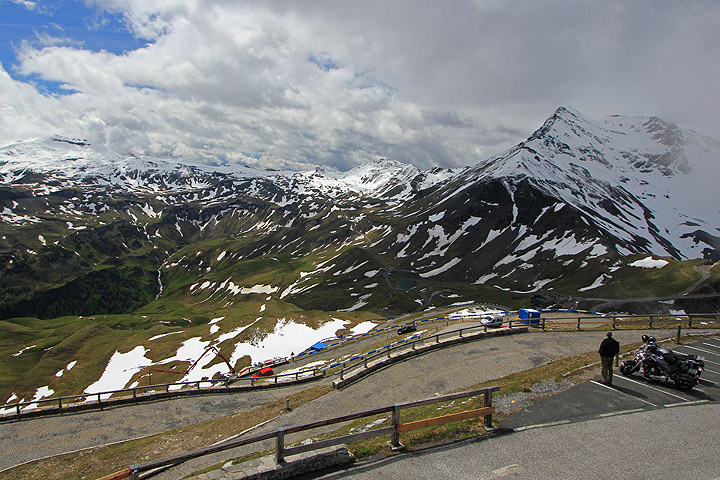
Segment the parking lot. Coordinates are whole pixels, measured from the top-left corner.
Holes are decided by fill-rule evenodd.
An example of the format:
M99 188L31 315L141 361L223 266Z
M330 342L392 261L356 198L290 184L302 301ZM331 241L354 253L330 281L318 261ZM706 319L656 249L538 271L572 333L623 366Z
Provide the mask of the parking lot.
M518 431L581 421L593 418L600 418L638 412L645 410L664 409L708 403L718 403L720 399L720 339L711 338L672 348L677 352L704 357L705 369L701 376L699 385L687 392L680 391L672 383L664 384L648 381L637 373L627 377L620 374L616 367L612 387L602 384L599 377L536 403L509 417L502 423L501 427Z

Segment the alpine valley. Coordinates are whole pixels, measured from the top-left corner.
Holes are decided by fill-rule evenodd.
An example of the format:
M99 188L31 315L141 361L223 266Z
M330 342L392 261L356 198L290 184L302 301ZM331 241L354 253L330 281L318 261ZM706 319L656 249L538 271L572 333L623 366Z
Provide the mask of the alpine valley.
M506 152L467 168L420 171L411 165L383 158L342 173L318 169L309 172L265 171L237 165L217 167L183 164L160 159L124 156L83 140L53 136L0 147L0 321L5 336L0 386L29 395L38 385L22 379L33 377L33 367L52 372L79 358L87 363L87 378L68 376L63 391L82 390L103 371L112 353L170 333L179 334L153 355L169 357L199 329L227 340L255 324L254 332L270 332L291 321L315 328L335 321L337 330L410 312L480 302L515 308L529 305L532 296L542 294L567 307L631 311L708 312L720 308L720 269L711 267L720 259L720 218L716 184L720 174L720 142L655 118L616 116L594 121L568 108L560 108L525 141Z
M646 284L649 269L629 267L632 262L650 256L665 259L667 272L697 258L711 264L720 259L720 218L715 184L720 172L720 143L657 119L617 116L593 121L572 110L560 108L528 139L512 149L469 168L421 170L386 158L340 173L318 169L308 172L261 171L245 167L208 167L121 155L78 139L53 137L14 144L0 149L0 318L106 314L137 311L162 312L174 305L212 305L217 312L235 306L257 285L275 300L307 310L360 310L393 315L425 307L486 299L508 304L526 303L530 295L541 291L558 297L584 295L616 297L631 283ZM646 285L642 296L680 294L675 280L671 285Z

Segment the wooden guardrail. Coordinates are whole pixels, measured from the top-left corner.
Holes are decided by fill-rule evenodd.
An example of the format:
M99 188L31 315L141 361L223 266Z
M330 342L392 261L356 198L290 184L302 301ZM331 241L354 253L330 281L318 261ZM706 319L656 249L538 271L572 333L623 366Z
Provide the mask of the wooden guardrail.
M275 459L278 464L284 463L287 456L383 435L391 435L390 446L394 449L404 448L400 441L400 434L418 429L482 416L484 426L488 429L492 429L492 416L495 410L492 401L493 392L499 391L499 386L485 388L444 395L421 400L395 404L374 409L290 427L280 427L273 431L246 438L237 438L192 451L155 460L132 465L127 468L103 477L98 480L138 480L141 473L146 473L142 478L147 478L168 468L194 458L275 438ZM285 436L289 434L390 412L392 413L390 426L328 439L292 447L285 447ZM480 408L401 424L401 411L405 409L479 395L483 395L484 405Z
M658 324L670 324L669 328L687 324L687 328L692 328L694 323L704 323L708 325L720 324L720 313L690 314L658 314L636 315L618 315L602 314L588 315L589 312L567 310L563 313L577 313L577 316L553 316L554 312L559 314L560 310L543 311L543 314L539 320L541 329L546 330L548 323L559 325L574 325L576 330L581 330L583 326L593 325L597 326L610 324L612 329L627 327L641 328L646 327L651 329L658 327Z

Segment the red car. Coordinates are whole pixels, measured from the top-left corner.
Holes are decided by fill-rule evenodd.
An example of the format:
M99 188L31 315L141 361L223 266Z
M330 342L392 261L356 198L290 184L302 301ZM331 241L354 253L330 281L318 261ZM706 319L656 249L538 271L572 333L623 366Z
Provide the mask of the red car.
M252 375L252 378L257 378L270 376L274 374L274 373L271 367L265 367L260 370Z

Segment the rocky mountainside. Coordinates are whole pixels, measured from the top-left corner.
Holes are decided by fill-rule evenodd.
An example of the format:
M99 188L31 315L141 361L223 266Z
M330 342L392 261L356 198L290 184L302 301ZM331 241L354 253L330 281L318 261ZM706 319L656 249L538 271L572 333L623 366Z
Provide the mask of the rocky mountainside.
M720 213L714 200L714 180L720 168L720 143L655 118L613 117L595 121L561 107L529 138L511 150L466 169L421 171L409 165L384 158L343 173L318 169L307 172L264 171L241 166L218 167L183 165L160 159L123 156L83 140L52 137L0 147L0 318L20 316L50 317L127 312L142 308L177 312L172 305L232 308L242 302L241 290L263 285L261 294L304 309L400 312L470 300L488 292L528 295L541 291L567 295L616 283L638 255L663 257L669 261L702 258L713 262L720 259Z

